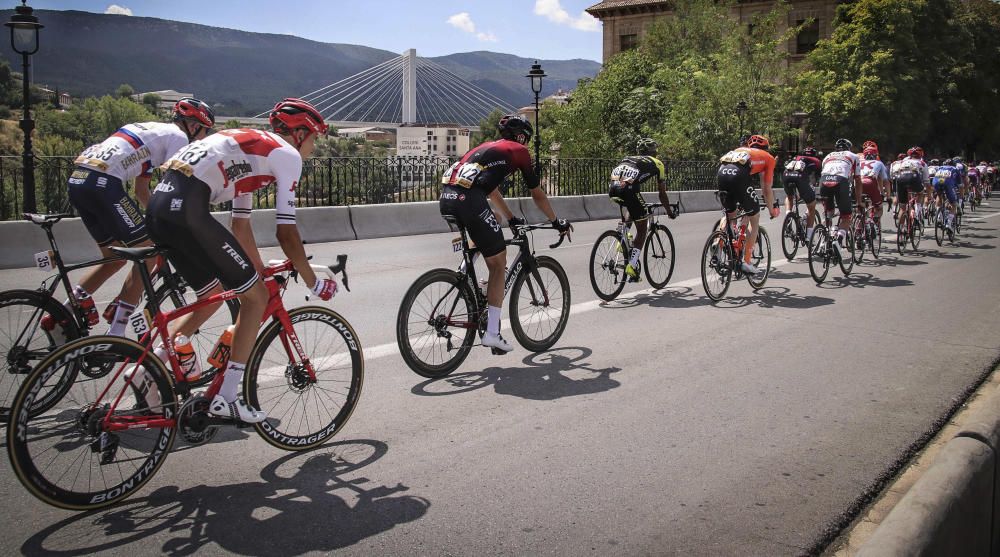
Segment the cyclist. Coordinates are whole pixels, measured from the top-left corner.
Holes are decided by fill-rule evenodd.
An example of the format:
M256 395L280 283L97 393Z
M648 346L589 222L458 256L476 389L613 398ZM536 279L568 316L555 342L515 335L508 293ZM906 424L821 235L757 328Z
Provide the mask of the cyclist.
M638 282L640 267L638 261L646 234L648 213L640 191L642 184L655 177L658 189L660 201L670 218L675 218L666 190L665 164L656 157L658 146L654 139L644 138L637 142L637 155L624 158L612 172L609 187L609 197L615 202L626 207L631 221L635 223L636 229L629 260L625 270L631 282Z
M88 148L74 160L76 169L68 180L68 197L104 258L113 257L112 245L130 247L149 245L143 213L123 187L125 182L134 179L135 196L144 208L150 197L149 185L153 169L191 141L205 137L214 125L215 117L210 107L202 101L192 98L182 98L173 106L173 123L151 122L127 124L103 141ZM93 266L74 288L75 294L88 309L87 320L92 327L100 321L91 295L125 264L124 259ZM127 321L142 293L142 285L137 271L133 270L126 280L117 298L108 334L124 336ZM51 329L55 322L48 314L41 322L42 328Z
M779 214L778 204L774 199L772 186L776 159L768 152L769 142L764 136L754 135L747 140L747 147L738 147L722 156L717 174L718 191L724 194L724 207L728 217L732 217L739 206L745 213L743 223L749 225L741 269L748 274L755 275L760 271L749 262L758 235L760 202L756 192L751 183L751 175L762 175L762 190L772 220ZM719 222L722 227L727 224L728 218Z
M965 199L968 192L969 182L969 171L968 166L964 164L962 157L957 155L952 157L953 164L960 175L959 183L957 187L959 197L958 214L964 214L964 209Z
M829 201L825 202L827 215L832 213L831 206L835 203L840 213L837 234L837 240L834 245L839 257L843 258L842 248L850 223L852 211L851 188L854 188L854 203L860 203L862 184L859 172L860 168L860 158L852 151L853 145L848 139L837 139L835 146L835 151L830 153L824 158L821 174L821 197Z
M860 172L863 194L868 195L876 209L876 223L880 222L882 214L883 192L888 192L889 174L887 169L881 161L876 147L868 147L863 152L864 160L861 161Z
M902 161L906 158L907 154L902 152L897 154L897 158L889 165L890 185L891 191L887 201L893 211L894 217L898 210L898 193L896 179L897 169Z
M535 203L561 234L568 234L573 229L567 220L557 218L543 189L539 188L540 180L534 168L526 145L532 136L533 128L522 115L510 114L499 119L498 128L501 139L481 144L468 152L445 172L442 178L442 192L440 200L441 215L456 217L464 227L484 258L489 271L487 291L488 311L487 330L482 339L482 345L508 353L514 348L500 335L500 316L505 293L504 276L506 264L506 246L497 217L487 201L490 200L511 225L524 224L523 220L515 218L498 187L508 176L520 171Z
M978 167L979 166L969 165L967 172L967 176L969 188L968 197L971 199L975 198L978 203L980 196L979 192L982 179L982 175Z
M924 153L921 147L913 146L907 152L907 157L895 164L892 176L893 180L896 185L897 197L897 207L905 208L908 204L910 195L915 196L916 200L915 218L919 220L922 211L921 202L921 193L925 188L925 184L930 184L930 176L928 168L922 158ZM901 218L897 211L897 228Z
M816 198L814 187L818 183L821 164L817 150L813 147L806 147L802 153L786 164L782 177L783 187L786 194L785 204L787 213L794 210L793 202L797 192L799 199L806 203L808 212L807 219L807 241L811 238L815 224L816 215L815 210Z
M237 391L269 297L268 292L277 286L272 280L266 286L258 280L263 265L251 227L252 192L275 183L276 235L282 249L313 294L327 301L337 292L336 282L329 278L318 279L308 262L296 224L295 189L300 178L303 160L312 154L317 136L327 132L328 127L320 113L310 104L300 99L288 98L277 103L269 114L270 132L252 129L228 129L189 145L171 157L163 166L166 171L150 200L147 217L150 236L201 298L221 291L221 285L238 293L240 307L232 340L231 353L220 392L209 404L211 414L247 422L261 422L266 414L238 400ZM171 334L192 335L215 309L210 308L186 316L171 324ZM231 232L213 218L209 211L210 205L232 201Z
M959 185L963 180L960 170L955 165L954 159L947 159L941 165L937 167L934 175L933 182L935 192L942 196L946 199L949 212L945 225L950 232L954 233L954 219L957 211L959 198L957 192Z

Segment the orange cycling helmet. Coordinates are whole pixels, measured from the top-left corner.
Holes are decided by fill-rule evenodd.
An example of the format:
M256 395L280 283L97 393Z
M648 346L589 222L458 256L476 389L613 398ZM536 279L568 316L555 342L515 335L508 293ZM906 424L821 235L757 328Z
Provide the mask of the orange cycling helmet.
M747 147L753 148L757 148L765 150L769 149L769 142L767 138L763 136L759 135L752 135L747 141Z
M871 148L877 155L878 151L878 145L872 140L866 140L862 146L863 152L868 152Z

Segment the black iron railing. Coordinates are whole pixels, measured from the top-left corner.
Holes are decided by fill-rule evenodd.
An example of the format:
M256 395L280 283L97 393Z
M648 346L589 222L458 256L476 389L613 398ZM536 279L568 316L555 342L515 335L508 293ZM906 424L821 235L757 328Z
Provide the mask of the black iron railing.
M297 188L299 206L303 207L432 201L439 198L441 175L456 159L447 157L395 157L391 158L314 158L304 162L302 178ZM606 193L609 176L619 161L615 159L548 159L542 161L541 178L548 195L582 195ZM38 157L36 164L36 194L39 212L72 211L67 199L66 183L73 170L73 157ZM668 189L674 191L697 190L714 188L717 163L713 161L666 161ZM21 157L3 155L0 159L0 220L19 219L22 200L22 176ZM273 187L255 191L256 208L274 207ZM517 174L504 186L505 195L527 195L521 176ZM644 185L644 190L655 191L656 184L651 180Z

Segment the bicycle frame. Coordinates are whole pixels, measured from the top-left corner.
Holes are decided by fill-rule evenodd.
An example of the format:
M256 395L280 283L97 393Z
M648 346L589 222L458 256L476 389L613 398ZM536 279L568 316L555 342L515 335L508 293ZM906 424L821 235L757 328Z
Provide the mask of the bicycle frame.
M158 301L152 293L152 281L143 261L137 261L147 296L147 321L152 313L152 326L138 341L146 347L141 356L135 361L135 366L141 366L149 354L154 340L158 338L168 351L168 362L164 362L173 371L175 385L181 385L181 394L186 395L188 391L186 378L182 372L178 358L168 334L167 323L207 306L239 297L234 291L228 290L165 313L160 311ZM270 298L261 320L262 324L273 318L282 325L281 340L291 362L299 362L307 370L311 383L316 381L315 370L303 350L281 298L287 283L282 278L276 288L269 288ZM135 386L130 377L119 391L107 414L102 420L103 431L117 431L136 428L162 428L176 426L176 418L154 418L142 416L114 415L114 412L124 395L128 386ZM93 404L99 406L131 361L126 359ZM275 276L282 272L295 270L290 260L279 265L265 268L262 278ZM205 397L210 400L219 392L224 379L223 374L217 374L206 391Z

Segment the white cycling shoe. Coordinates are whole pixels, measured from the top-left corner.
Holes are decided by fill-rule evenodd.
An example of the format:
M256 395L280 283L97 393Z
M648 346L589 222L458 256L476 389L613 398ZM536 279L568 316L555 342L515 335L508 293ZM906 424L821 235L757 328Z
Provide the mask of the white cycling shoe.
M740 268L743 272L752 276L759 274L759 269L748 262L743 261Z
M216 395L210 404L209 411L212 415L219 417L227 418L248 423L258 423L264 421L267 417L266 413L260 410L253 409L240 400L228 402L220 395Z
M505 352L509 352L513 350L513 346L503 338L500 334L492 335L489 333L485 333L482 338L482 345L488 347Z

